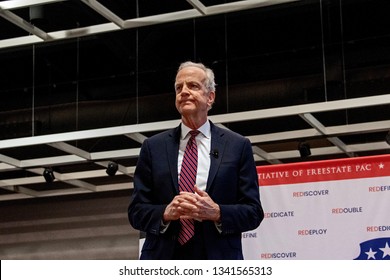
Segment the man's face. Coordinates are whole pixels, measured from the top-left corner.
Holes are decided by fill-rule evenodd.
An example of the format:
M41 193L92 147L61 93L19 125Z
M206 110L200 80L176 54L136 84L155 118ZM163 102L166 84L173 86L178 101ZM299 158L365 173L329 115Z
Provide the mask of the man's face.
M176 107L180 114L184 116L207 115L208 110L214 102L215 94L214 92L208 92L204 84L206 78L206 74L202 69L195 67L186 67L178 72L176 79L175 85L176 99Z

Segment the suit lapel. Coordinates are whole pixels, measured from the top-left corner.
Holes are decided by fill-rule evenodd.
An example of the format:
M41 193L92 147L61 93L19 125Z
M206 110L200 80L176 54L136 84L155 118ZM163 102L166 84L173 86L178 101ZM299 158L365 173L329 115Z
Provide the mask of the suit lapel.
M223 157L226 143L226 139L225 139L223 130L220 129L210 122L211 124L211 151L218 151L218 156L215 156L211 155L209 175L208 178L206 190L209 193L212 187L212 184L217 173Z
M226 140L224 136L224 131L220 129L211 122L211 151L218 151L218 157L211 156L209 175L208 177L206 191L209 192L222 160L225 150ZM181 127L180 125L169 132L169 136L166 141L166 148L168 163L174 187L177 193L179 192L178 185L178 167L177 167L180 136Z
M168 163L173 183L175 189L177 194L179 192L178 185L178 159L179 143L181 127L179 124L179 126L173 129L169 132L169 136L166 141L166 148Z

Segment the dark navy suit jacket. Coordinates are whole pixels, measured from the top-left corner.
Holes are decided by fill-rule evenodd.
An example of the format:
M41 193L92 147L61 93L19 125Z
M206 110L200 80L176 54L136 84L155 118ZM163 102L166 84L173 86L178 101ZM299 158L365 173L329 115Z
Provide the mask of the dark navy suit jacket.
M220 206L221 216L222 232L218 231L213 221L203 221L202 232L208 259L242 259L241 233L258 227L264 216L260 200L257 174L250 141L237 133L217 127L211 123L211 151L218 151L218 155L212 155L206 191L213 200ZM172 221L166 232L160 234L161 221L165 208L179 192L178 187L178 156L181 126L158 134L144 141L140 154L134 176L134 192L128 210L129 221L134 228L145 232L146 236L141 255L141 259L171 259L173 254L180 226L179 221Z

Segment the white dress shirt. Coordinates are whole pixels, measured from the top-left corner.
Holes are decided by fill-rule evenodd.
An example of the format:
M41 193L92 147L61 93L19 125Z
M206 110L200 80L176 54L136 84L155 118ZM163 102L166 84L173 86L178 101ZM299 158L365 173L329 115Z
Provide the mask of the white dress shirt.
M198 166L197 171L196 184L198 188L204 191L206 190L207 182L210 166L211 137L211 133L210 122L206 121L198 130L200 132L195 138L197 143L198 153ZM179 181L181 167L183 159L186 146L188 141L190 137L189 131L193 130L186 126L182 122L181 127L181 132L179 148L178 163L178 179ZM161 220L161 225L160 232L163 233L166 231L170 223L171 222L164 223ZM221 232L221 223L215 223L217 230Z
M206 190L207 182L210 166L211 135L210 122L206 121L198 130L200 133L196 136L196 140L198 151L198 166L197 171L196 184L198 188L204 191ZM178 173L180 178L180 172L186 146L190 136L189 131L190 133L191 129L182 123L181 126L181 132L179 149L178 162Z

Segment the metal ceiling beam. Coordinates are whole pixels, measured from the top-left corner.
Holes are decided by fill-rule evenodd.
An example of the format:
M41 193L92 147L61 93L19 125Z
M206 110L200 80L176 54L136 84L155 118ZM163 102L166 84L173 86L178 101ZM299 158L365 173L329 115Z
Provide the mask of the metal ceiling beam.
M77 187L82 188L95 192L97 191L97 187L94 185L78 179L77 178L67 177L63 177L61 173L57 172L53 172L54 174L55 180L53 181L62 181L70 185L76 186ZM26 170L30 172L39 175L38 177L34 177L39 180L41 179L44 169L42 168L34 168L32 169L28 169ZM25 180L28 181L22 185L28 185L30 181L30 180ZM14 183L20 184L20 182L16 182L16 180L15 179ZM32 183L33 185L33 180L31 180L31 185ZM30 177L26 177L26 179L28 178ZM42 181L45 182L45 180Z
M147 138L146 136L140 133L133 133L129 134L126 134L124 135L131 139L137 142L142 144Z
M298 158L299 154L298 150L293 150L269 153L263 153L263 150L254 147L254 152L257 157L267 161L271 160L279 164L281 159ZM79 179L79 180L83 179L101 177L107 176L104 169L99 170L78 172L66 173L63 174L59 173L54 174L63 182ZM45 183L44 177L40 175L41 176L31 176L29 177L0 180L0 187L9 190L13 190L13 186L36 184L37 183ZM349 152L361 152L390 149L390 146L384 141L380 142L361 144L347 145L346 148ZM334 147L324 147L311 149L313 156L340 154L340 148L332 146ZM34 170L28 170L37 174L41 174L42 168L38 168ZM127 173L134 172L134 167L129 167L125 169ZM92 191L98 191L103 187L95 186Z
M172 22L183 20L193 19L201 16L203 15L196 10L197 9L194 9L190 10L186 10L182 11L163 14L156 15L137 18L129 19L125 20L124 24L124 28L127 29L137 28L154 25Z
M389 131L390 129L390 120L382 120L384 121L379 121L360 123L344 125L328 127L327 130L327 134L330 135L343 135L348 134L348 135L360 133L364 132L367 133L371 133L383 131Z
M21 167L21 161L10 157L5 155L0 154L0 161L9 165L16 167Z
M104 17L108 20L114 23L119 27L122 29L124 26L124 20L118 16L110 10L103 5L98 2L99 1L93 0L82 0L83 4L84 3L91 8Z
M389 150L390 152L390 145L384 141L382 142L369 143L359 144L347 145L349 151L352 152L360 152L364 151L364 152L368 151L385 150Z
M326 127L327 136L336 136L349 135L361 133L371 133L383 131L388 131L390 128L390 121L378 121L374 122L370 122L353 124L336 126ZM311 138L321 136L321 134L315 128L306 129L273 133L268 134L247 136L251 143L260 143L273 142L283 140L287 140L303 138Z
M21 160L20 167L23 168L28 168L40 166L48 166L63 165L81 163L86 162L87 160L78 156L74 155L65 155L63 156L50 157L31 159Z
M26 170L37 175L29 176L21 178L4 179L0 181L0 187L10 186L27 185L31 185L41 183L45 183L46 181L42 175L44 168L32 168ZM70 182L77 180L81 180L91 178L106 177L108 176L105 171L105 169L99 169L97 170L87 171L75 172L63 173L55 172L55 177L57 181ZM96 185L92 188L96 191Z
M87 159L80 157L76 155L70 154L71 155L66 155L51 157L38 158L22 160L17 160L0 154L0 161L4 163L0 168L0 172L7 171L11 169L26 168L38 167L43 166L54 166L63 165L78 164L87 162ZM91 153L91 161L99 161L103 160L112 159L131 158L138 157L141 148L134 148L132 149L113 150L100 152ZM128 174L130 172L123 172L124 174Z
M96 169L98 170L82 171L66 173L61 173L59 176L60 180L64 181L76 179L82 180L83 179L93 178L102 177L106 177L107 175L105 171L105 169Z
M195 8L193 9L145 17L128 19L124 20L118 17L111 11L107 9L96 1L90 1L82 1L112 22L108 23L95 25L80 28L63 30L47 33L49 40L61 40L87 36L102 33L116 31L122 29L129 29L177 21L191 19L204 16L215 15L234 12L256 8L299 1L300 0L247 0L205 7L199 0L190 0L190 2ZM0 40L0 49L43 42L38 35L43 36L40 32L37 34L30 32L35 35L18 37L9 39ZM12 5L12 3L0 4L0 8L4 10L13 9L19 7L27 7L37 4L33 1L6 1L0 3L13 2L17 2ZM41 4L47 4L62 1L37 1Z
M92 171L68 173L64 174L55 173L63 181L67 181L82 188L65 189L46 191L35 191L25 187L19 186L45 182L42 176L36 176L4 180L0 180L0 187L7 190L22 193L19 195L4 195L0 196L0 200L15 199L19 199L31 197L38 197L53 196L75 194L90 192L108 191L112 190L129 189L133 188L133 184L129 182L124 184L112 185L91 186L83 185L82 181L78 181L77 179L106 176L104 169ZM258 159L260 154L261 161L265 159L279 163L281 159L298 158L300 153L296 150L294 150L270 153L263 153L263 150L254 147L254 154L256 159ZM347 150L351 152L370 151L390 149L390 146L384 141L382 142L352 145L347 145ZM338 147L324 147L320 148L312 148L312 156L339 154L340 152ZM130 173L130 170L134 171L134 167L129 167L125 169ZM42 169L36 170L29 170L39 174Z
M263 143L279 141L283 140L287 140L305 138L310 138L320 136L322 135L316 130L313 128L307 129L281 132L258 135L254 135L248 136L246 137L251 141L252 145L254 143Z
M23 8L42 5L48 4L52 4L58 2L63 2L68 0L13 0L11 1L4 1L0 2L0 9L6 10L10 10Z
M11 186L8 190L25 195L29 197L35 197L39 196L39 192L25 187L17 186Z
M0 49L4 48L20 46L26 45L30 45L40 43L44 42L43 41L43 40L37 36L33 35L28 35L30 36L26 36L8 39L0 40Z
M79 148L73 146L67 143L63 142L57 142L55 143L49 143L48 145L55 148L70 154L73 154L78 156L87 160L90 160L91 158L91 157L90 153L83 150Z
M298 105L268 109L248 111L242 112L216 115L212 115L208 118L215 123L227 123L252 120L284 117L309 113L315 113L341 110L390 104L390 94L382 95L341 100ZM104 128L79 131L21 138L2 140L0 142L0 150L5 148L22 147L35 145L86 139L122 135L135 133L150 132L172 128L179 124L181 120L165 121L132 125Z
M390 94L386 94L384 95L379 95L359 98L355 98L332 101L306 104L275 108L249 111L217 115L210 116L210 119L216 123L225 123L263 119L292 116L307 113L317 113L341 110L383 105L390 104Z
M81 180L71 179L66 181L64 181L68 184L84 189L94 192L96 192L98 187L92 184Z
M271 158L267 152L257 146L252 146L252 149L254 156L257 156L261 158L261 159L266 161L272 164L276 164L283 163L277 159L273 158ZM221 128L231 130L225 126L225 125L219 123L215 125Z
M140 148L131 148L133 149L128 149L116 150L106 151L91 153L91 160L97 161L98 160L111 159L130 158L138 157L140 150Z
M305 114L300 114L298 115L321 134L324 136L328 135L327 134L327 130L325 126L319 121L310 113L303 113ZM350 157L355 157L354 153L352 153L348 152L345 143L342 141L337 137L329 137L328 140L329 141L336 146Z
M348 148L346 144L337 137L331 137L326 139L328 139L331 143L339 148L339 149L350 157L355 157L356 155L352 152L348 151Z
M7 164L8 163L0 162L0 172L4 172L19 169L15 167L15 166Z
M362 152L382 150L390 149L390 147L387 143L383 141L383 142L368 143L362 144L346 145L346 149L350 152ZM311 153L312 153L311 157L315 156L332 155L340 154L341 152L339 148L335 146L331 146L329 147L311 148ZM288 150L290 151L273 152L269 153L269 157L277 159L291 159L300 157L298 150Z
M207 7L207 11L208 15L214 15L218 14L234 12L242 10L246 10L265 7L270 6L289 3L301 1L299 0L246 0L242 1L237 1L224 4L215 5Z
M1 195L0 197L0 201L14 200L25 199L31 198L32 197L24 194L18 193L11 193L13 194L9 194Z
M310 113L306 113L298 115L304 120L310 125L317 130L320 134L325 135L327 135L326 127L320 122Z
M206 15L207 13L207 9L205 5L198 0L187 0L187 2L191 5L199 12L203 15Z
M58 142L55 144L50 144L64 151L76 154L62 156L23 160L14 159L4 155L0 155L1 167L1 171L19 168L30 168L36 166L47 166L62 165L85 162L87 159L94 160L104 160L110 158L114 159L128 157L137 157L140 150L139 148L121 150L97 152L90 155L82 150L78 150L72 146L62 142ZM380 131L387 131L390 126L390 121L381 121L377 122L372 122L329 127L322 130L328 136L362 133L368 133ZM252 143L260 143L300 138L303 137L315 137L321 135L316 129L306 129L302 130L274 133L270 134L247 136ZM115 132L119 129L120 133L128 131L122 127L118 128L108 128L109 133L95 134L88 131L84 131L89 135L93 134L98 137L116 135L120 134ZM139 130L146 129L146 130L155 129L162 129L166 127L159 122L157 123L151 123L143 125L139 125ZM46 141L38 141L33 137L35 139L27 138L30 140L35 140L30 143L25 138L20 141L30 145L39 145ZM64 134L52 135L45 136L44 140L48 137L51 141L60 140ZM172 122L162 122L167 127L172 127L177 124L177 121ZM17 139L13 139L6 143L12 142L17 143ZM136 135L140 137L141 133L129 134L127 135ZM77 137L71 137L67 140L72 140L77 139ZM286 108L280 108L280 112L286 111ZM364 103L368 106L367 100L363 99ZM107 132L99 129L98 132ZM130 130L136 130L133 126ZM2 142L7 140L1 140L0 147ZM10 146L3 145L3 148ZM277 113L277 117L282 114ZM344 146L343 151L347 150ZM11 147L17 147L16 144ZM65 136L69 136L66 132ZM260 113L259 115L265 115Z
M278 159L273 157L268 153L262 149L256 146L252 146L253 153L258 156L263 160L268 162L272 164L281 164L282 162Z
M18 178L6 179L1 180L2 184L2 185L13 186L29 185L33 184L44 183L46 182L43 176L41 175L37 176L31 176Z
M7 10L2 10L0 7L0 16L17 26L21 28L29 33L34 35L43 40L43 41L47 41L51 40L51 38L47 33L35 26L13 13Z
M4 140L0 140L0 149L16 147L31 146L31 145L48 144L58 142L65 142L75 140L89 139L102 137L115 136L143 132L150 132L158 130L163 130L171 128L178 125L180 122L180 120L172 120L168 121L165 121L132 125L112 127L79 131L55 134L46 135Z
M141 143L147 138L141 132L164 130L178 125L180 120L158 122L65 133L5 140L0 140L0 148L16 148L20 146L30 146L46 144L72 154L61 156L21 160L12 158L5 155L0 155L1 167L0 171L5 170L23 168L28 171L40 175L27 177L0 180L0 187L9 191L19 193L5 196L11 199L41 196L50 196L82 193L89 192L108 191L108 187L104 185L93 185L82 181L86 179L107 176L104 168L85 172L55 173L56 179L78 187L66 189L46 191L36 191L23 186L46 183L42 175L43 170L42 166L66 165L85 162L90 160L105 167L108 159L114 159L138 157L140 148L96 152L90 153L64 142L66 141L123 135ZM252 143L254 155L257 161L266 161L270 163L282 163L282 159L296 158L300 156L298 150L294 150L269 153L254 144L258 143L302 138L303 135L310 137L324 136L329 138L336 146L316 148L311 149L313 156L318 156L339 154L344 152L353 153L390 149L390 147L385 141L381 142L352 145L346 145L338 140L337 136L361 133L368 133L389 130L390 120L328 127L323 126L312 114L320 112L350 109L371 106L379 106L390 103L390 95L376 96L292 106L262 110L210 116L211 120L219 126L224 126L225 123L258 119L262 119L300 115L304 117L314 128L261 135L248 136ZM132 176L136 166L120 166L120 172L127 175ZM111 186L110 189L120 189L129 188L131 183L118 186ZM1 195L0 200L6 199Z
M91 191L86 189L78 188L72 188L56 190L52 190L36 192L31 192L25 188L16 188L16 190L23 191L28 191L24 193L5 194L0 196L0 201L33 198L31 197L48 197L79 194L91 193ZM133 182L128 183L112 184L106 185L96 186L96 192L102 192L118 190L133 189ZM0 188L7 188L1 186L0 183Z

